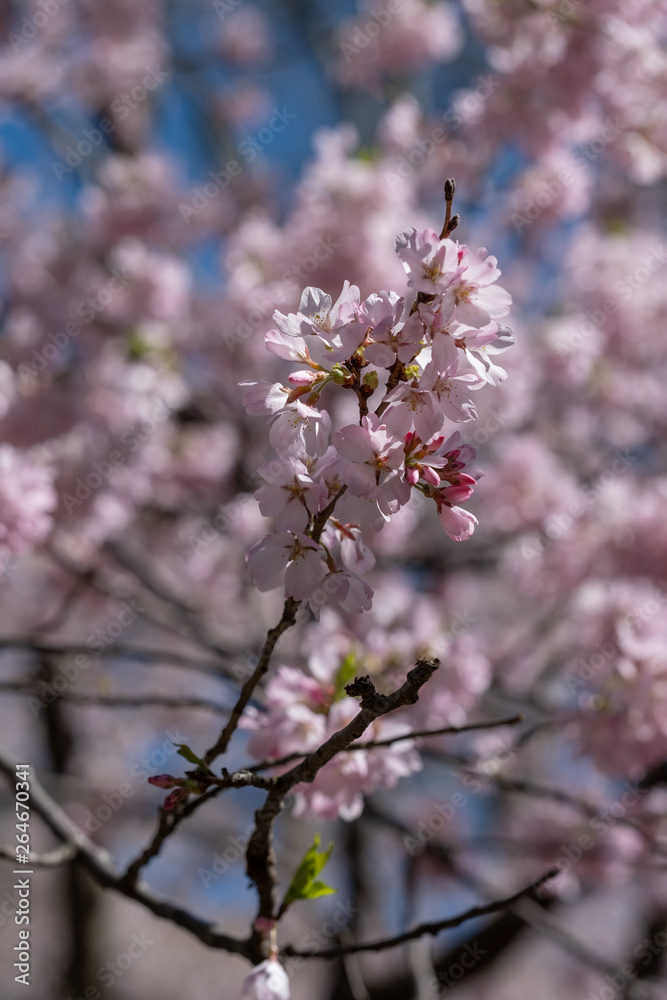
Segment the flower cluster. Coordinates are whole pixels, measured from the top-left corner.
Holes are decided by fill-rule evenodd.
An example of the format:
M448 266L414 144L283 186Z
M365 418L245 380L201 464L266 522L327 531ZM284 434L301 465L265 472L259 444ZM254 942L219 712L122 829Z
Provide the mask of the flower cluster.
M270 441L279 456L259 470L266 482L256 493L262 514L276 518L275 529L251 548L246 556L254 585L264 592L284 585L286 597L308 602L316 615L324 603L353 613L370 609L372 590L359 574L371 568L375 559L367 547L367 533L378 530L410 500L413 489L434 501L444 531L456 542L470 537L478 520L459 505L471 496L478 474L470 464L476 452L449 425L473 420L478 416L472 394L487 384L498 385L507 375L492 359L514 343L510 331L497 322L508 313L512 297L495 283L500 275L496 259L428 229L409 229L400 233L394 246L408 276L408 295L382 290L361 301L359 289L347 281L336 301L316 287L305 288L297 314L273 313L276 326L264 336L268 351L300 365L283 383L245 382L244 404L250 414L270 417ZM341 392L357 395L359 421L334 428L334 417L346 412ZM448 182L450 209L454 182Z
M244 981L242 997L257 1000L289 1000L290 994L289 979L282 965L273 958L266 960L253 968Z
M46 539L52 527L51 513L57 507L57 496L53 486L53 470L43 465L38 464L9 444L5 443L0 446L0 555L4 558L11 555L27 553Z
M355 673L356 663L354 656L347 657L338 669L333 662L313 655L309 662L309 674L296 667L281 665L268 682L266 692L267 712L248 707L241 720L240 726L253 732L246 749L257 760L277 759L285 755L311 753L348 724L358 711L358 701L344 695L343 684L346 667L352 666L350 677ZM370 724L361 742L380 740L397 740L385 746L340 753L317 773L314 781L295 787L294 815L318 815L330 820L340 818L350 821L358 817L363 810L364 796L379 787L394 787L399 779L420 770L423 763L410 738L410 725L404 720L383 717ZM276 771L284 770L293 765L293 761Z

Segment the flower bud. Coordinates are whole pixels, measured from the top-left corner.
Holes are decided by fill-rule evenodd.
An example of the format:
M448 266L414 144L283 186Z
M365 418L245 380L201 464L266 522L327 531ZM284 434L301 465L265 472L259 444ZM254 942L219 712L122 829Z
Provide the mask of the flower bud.
M163 789L170 789L176 786L177 780L172 776L167 774L163 774L150 777L146 780L151 784Z
M246 978L243 985L242 997L251 1000L289 1000L290 994L289 979L283 967L277 961L269 959L254 967Z

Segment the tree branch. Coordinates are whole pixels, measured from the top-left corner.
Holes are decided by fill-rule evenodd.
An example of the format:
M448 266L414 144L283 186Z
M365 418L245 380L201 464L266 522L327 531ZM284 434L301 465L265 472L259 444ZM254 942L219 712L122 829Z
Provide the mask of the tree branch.
M116 873L111 857L107 851L92 842L75 824L45 790L31 770L30 779L30 804L56 836L76 852L73 860L82 864L97 883L104 887L114 889L123 895L140 903L156 915L186 929L206 945L251 958L249 942L233 938L219 931L216 925L202 920L189 912L154 895L145 883L128 884ZM12 783L15 779L15 759L8 751L0 747L0 769Z
M240 718L257 685L267 671L272 653L279 639L285 631L295 623L299 603L290 597L285 600L282 617L277 625L268 632L258 663L253 673L244 684L238 699L225 726L216 742L205 754L204 759L208 765L218 756L226 751L228 744L236 729Z
M485 905L473 907L461 914L435 922L425 923L399 935L366 943L346 945L318 951L301 951L288 946L281 951L285 956L305 957L334 958L357 952L385 950L425 935L435 935L444 930L456 927L469 920L488 915L510 907L524 896L528 896L543 883L559 874L559 869L552 869L530 885L510 896Z
M275 920L277 877L275 859L272 843L273 824L284 807L285 796L295 785L312 782L323 767L340 752L346 750L351 743L360 736L376 718L417 701L420 689L428 681L439 665L439 659L420 659L408 674L402 686L390 695L379 695L369 677L358 677L345 688L349 696L362 698L360 711L345 727L332 735L325 743L286 773L273 779L273 786L263 806L255 812L255 828L250 838L246 852L247 874L255 884L259 895L259 916ZM256 931L253 939L258 949L261 942Z
M320 747L292 769L276 779L276 787L283 795L297 784L313 782L320 769L340 752L348 749L349 745L359 738L374 720L403 706L416 703L419 691L439 666L440 661L436 658L418 660L401 687L389 695L381 695L377 693L369 677L358 678L346 687L347 695L361 697L361 708L358 714L341 730L334 734Z
M107 708L112 707L132 708L149 707L176 709L200 709L225 715L230 708L208 699L181 697L170 697L158 695L124 696L103 695L81 692L65 691L56 693L59 700L81 705ZM32 694L39 699L39 691L33 679L13 679L0 683L0 691Z
M47 853L41 854L30 853L28 860L30 866L41 867L55 867L66 863L72 860L76 857L77 851L76 847L70 843L63 843L57 848ZM0 857L16 862L16 851L9 846L0 844Z
M96 658L122 657L144 663L153 660L163 661L164 665L185 667L214 676L222 676L226 678L230 675L221 669L221 665L213 661L202 660L193 655L167 650L146 649L127 645L110 645L101 650L94 650L88 645L80 643L49 641L27 636L18 636L14 637L0 637L0 651L4 649L19 649L44 654L76 655L81 654ZM233 650L225 653L218 653L220 658L229 661Z

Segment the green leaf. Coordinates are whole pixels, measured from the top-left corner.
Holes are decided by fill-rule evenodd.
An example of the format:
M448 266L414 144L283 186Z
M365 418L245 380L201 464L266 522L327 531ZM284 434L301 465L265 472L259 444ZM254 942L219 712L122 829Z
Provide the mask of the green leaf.
M343 660L338 670L334 681L335 687L334 702L341 700L345 695L345 686L351 682L358 672L359 666L355 650L352 650Z
M338 890L321 881L313 881L309 888L307 898L312 899L327 895L335 894Z
M318 851L320 840L319 834L314 837L313 845L307 851L299 865L293 877L281 907L282 914L293 901L300 899L313 899L334 893L338 891L316 878L325 866L333 849L333 841L326 851Z
M205 761L194 753L188 745L180 743L175 744L179 748L177 752L188 761L198 766L203 772L208 772L209 768Z

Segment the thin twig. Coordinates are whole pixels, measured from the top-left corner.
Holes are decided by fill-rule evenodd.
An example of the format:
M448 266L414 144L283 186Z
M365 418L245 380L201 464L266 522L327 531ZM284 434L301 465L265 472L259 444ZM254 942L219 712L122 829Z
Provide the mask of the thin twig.
M84 643L51 641L29 636L6 637L0 637L0 650L7 649L29 650L36 653L70 655L84 654L92 658L125 658L144 663L148 661L163 661L165 666L184 667L214 676L228 677L227 673L222 671L220 662L203 660L186 653L179 653L172 650L161 650L125 645L110 645L101 650L94 649ZM224 655L225 662L230 660L231 651Z
M519 724L524 719L521 714L500 719L468 724L460 727L443 727L438 729L409 732L380 740L372 740L353 744L347 748L347 752L363 750L392 745L398 742L440 735L451 735L478 730L483 730L502 726ZM294 752L279 758L266 760L249 768L250 771L258 771L282 765L306 756L308 752Z
M229 712L229 707L207 699L180 697L170 697L159 695L125 696L101 695L82 692L65 691L57 693L57 699L84 706L108 708L136 708L143 707L177 709L199 709L224 714ZM34 680L28 679L16 679L0 682L0 691L24 694L27 692L39 697L39 693Z
M268 669L271 656L276 645L283 633L295 623L299 603L290 597L286 599L281 618L277 625L268 632L259 660L251 676L247 679L242 688L240 694L227 722L215 744L208 749L204 757L205 762L209 764L219 755L225 752L230 740L236 729L241 716L252 696L256 687Z
M184 625L194 638L204 647L218 653L224 653L217 641L210 637L203 622L197 612L184 601L169 591L165 585L159 581L149 572L145 558L137 558L121 548L120 544L113 542L106 542L105 548L123 568L132 573L141 584L153 595L176 611Z
M31 769L30 780L30 805L57 837L76 851L75 861L82 864L97 883L104 887L113 889L127 897L140 903L156 915L186 929L209 947L217 948L252 959L254 955L248 941L239 940L221 932L215 924L202 920L184 909L154 895L145 883L128 884L118 875L108 852L91 841L49 795ZM8 751L0 746L0 769L12 783L15 778L16 759Z
M531 894L543 883L559 874L559 869L553 869L518 892L512 895L485 905L476 906L456 916L433 922L425 923L393 937L364 943L347 945L316 951L306 951L294 949L288 946L282 952L285 956L303 957L336 958L347 954L366 951L379 951L395 947L407 941L413 940L424 935L435 935L444 930L454 928L469 920L488 915L508 908L523 897Z
M79 566L63 553L59 551L52 545L49 552L59 566L74 576L83 578L95 590L118 601L129 601L138 597L138 590L130 590L110 583L102 577L97 570ZM224 659L228 657L230 651L217 643L204 640L190 629L180 629L174 623L173 609L166 611L163 617L149 609L144 609L141 616L147 621L178 636L195 642ZM227 674L227 671L219 670L220 673ZM228 676L233 676L230 671Z

